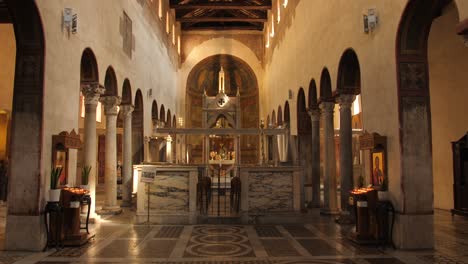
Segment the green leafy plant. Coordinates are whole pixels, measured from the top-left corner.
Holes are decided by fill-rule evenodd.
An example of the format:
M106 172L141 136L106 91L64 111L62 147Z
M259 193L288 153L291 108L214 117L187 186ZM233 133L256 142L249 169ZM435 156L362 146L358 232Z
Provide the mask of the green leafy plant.
M87 185L89 181L89 176L92 166L85 166L82 168L81 179L82 185Z
M51 176L50 189L57 189L60 176L62 172L63 168L61 167L54 167L51 172Z

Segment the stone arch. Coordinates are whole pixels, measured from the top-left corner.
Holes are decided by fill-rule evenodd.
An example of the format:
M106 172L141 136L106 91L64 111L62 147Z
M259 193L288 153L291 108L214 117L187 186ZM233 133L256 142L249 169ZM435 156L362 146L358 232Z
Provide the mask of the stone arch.
M360 94L361 84L361 74L359 61L357 55L353 49L349 48L343 54L340 60L338 71L337 91L341 94Z
M309 109L318 109L317 89L317 88L315 80L316 79L312 79L310 82L309 86L308 97L308 105Z
M122 99L121 104L132 104L132 93L130 81L127 79L125 79L123 83L122 94Z
M272 117L272 123L273 127L276 127L277 125L277 118L275 110L273 110L271 115Z
M112 66L109 66L106 71L105 79L104 83L105 91L105 95L116 96L118 95L117 87L117 80L114 69L113 70Z
M283 112L281 106L282 105L278 106L277 122L278 126L282 126L283 124Z
M160 110L159 114L160 114L159 120L163 122L165 122L166 118L166 114L164 104L161 104Z
M5 250L14 250L37 251L42 250L44 233L41 211L43 207L44 192L40 192L44 182L48 182L48 168L42 169L41 164L44 159L49 161L51 157L43 157L43 119L45 43L43 26L38 9L34 1L20 1L8 0L2 2L6 5L7 11L0 7L1 11L6 11L7 20L13 24L16 43L16 56L11 126L9 173L8 194L8 204L6 222L7 229L5 233ZM24 232L24 226L29 226L28 232ZM28 150L25 156L23 150Z
M207 122L208 126L210 128L215 126L217 122L220 118L225 118L229 126L233 128L234 126L235 128L235 121L232 115L228 115L220 114L216 116L215 115L211 116Z
M177 127L177 121L176 116L174 113L172 120L172 127L175 128Z
M306 100L304 89L301 87L299 90L297 98L297 124L298 134L310 134L311 128L311 121L307 111Z
M284 111L284 124L289 127L290 123L290 111L289 102L287 101L285 102Z
M155 100L153 100L152 104L152 108L151 112L152 114L151 116L153 121L157 121L159 119L158 112L158 108L157 101Z
M82 83L97 82L99 82L99 74L97 61L95 56L91 48L86 48L83 52L82 54L80 67L81 67L80 75L80 79Z
M297 148L298 158L300 165L304 167L304 181L307 186L308 187L304 187L303 197L303 201L311 201L312 197L312 189L310 188L312 181L312 138L312 126L311 119L308 113L307 108L306 98L304 89L301 87L299 90L297 97L296 109L297 111L297 131L298 135ZM293 154L292 149L289 153ZM291 144L295 144L292 141Z
M257 76L249 64L240 58L229 54L217 54L205 58L197 63L191 70L188 76L186 84L186 99L185 101L186 123L188 127L202 128L208 124L203 124L203 97L205 93L209 96L216 96L218 93L218 74L222 66L225 73L225 92L228 96L233 97L239 93L240 108L242 111L240 118L240 124L236 121L236 127L247 128L258 128L259 124L259 88ZM258 136L250 135L241 135L240 146L241 163L246 164L252 164L257 163L259 154L258 147L260 144ZM193 135L188 140L188 144L199 149L203 149L202 137ZM198 152L192 156L192 160L202 160L201 152Z
M235 56L224 54L218 54L206 58L202 60L194 66L189 74L186 87L186 106L187 125L191 127L202 127L202 97L205 91L208 96L215 96L218 92L218 73L222 66L226 74L225 77L225 90L227 95L232 97L237 95L238 89L240 90L240 96L241 106L243 113L241 120L241 127L248 128L253 128L258 127L259 120L259 93L257 77L251 67L243 60Z
M132 149L133 155L132 154L133 164L141 164L144 160L144 109L142 92L139 88L136 92L134 102L134 110L132 114Z
M332 89L330 73L326 67L322 70L320 84L320 101L333 101Z
M400 237L397 243L401 248L430 248L434 246L433 233L433 196L429 192L433 191L431 112L429 88L428 39L433 20L442 14L443 8L453 1L447 0L409 0L402 16L398 30L396 47L399 121L400 175L401 195L397 196L400 213L399 217L403 223L401 228L405 230L421 230L417 232L399 232ZM420 234L422 229L426 235L418 240L418 245L412 244L414 235Z
M173 125L172 124L171 116L172 118L171 111L169 108L167 111L166 117L165 121L166 119L166 127L170 127L169 128Z

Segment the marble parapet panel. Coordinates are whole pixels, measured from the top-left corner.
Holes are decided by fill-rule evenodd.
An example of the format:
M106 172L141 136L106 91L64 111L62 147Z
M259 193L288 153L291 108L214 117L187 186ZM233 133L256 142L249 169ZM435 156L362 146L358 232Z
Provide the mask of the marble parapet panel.
M159 171L157 172L143 172L144 174L149 173L154 173L154 182L149 184L149 191L150 197L149 201L150 211L152 212L165 213L163 212L172 213L189 212L189 172L169 172ZM146 211L148 207L147 202L144 206Z
M260 171L256 172L250 172L248 179L248 208L249 212L287 212L294 211L293 201L294 196L293 191L293 173L285 171L273 171L265 172Z

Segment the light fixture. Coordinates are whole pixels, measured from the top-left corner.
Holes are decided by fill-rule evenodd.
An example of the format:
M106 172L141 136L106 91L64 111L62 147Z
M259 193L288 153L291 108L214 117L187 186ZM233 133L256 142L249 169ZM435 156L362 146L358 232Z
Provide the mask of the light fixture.
M288 0L284 0L283 3L284 8L286 8L288 4Z
M184 122L182 117L179 117L178 120L180 128L181 127L183 127Z
M367 34L373 32L376 28L378 24L379 23L377 14L376 9L372 8L373 9L368 9L368 13L363 15L364 28L364 32Z
M77 14L74 14L72 8L64 8L62 18L62 30L66 30L68 34L73 33L71 34L76 34L77 32Z
M272 13L271 29L270 36L270 37L274 37L275 34L274 29L274 17Z
M278 0L277 5L277 22L279 25L281 18L281 8L280 1Z

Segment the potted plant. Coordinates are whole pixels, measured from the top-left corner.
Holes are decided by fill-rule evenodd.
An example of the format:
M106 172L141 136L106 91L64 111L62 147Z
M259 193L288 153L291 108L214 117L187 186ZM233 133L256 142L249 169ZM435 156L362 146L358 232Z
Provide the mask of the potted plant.
M85 166L82 168L81 177L81 188L87 190L89 190L89 178L90 172L92 168L92 166Z
M386 177L385 176L382 182L380 190L378 190L378 196L379 200L389 200L388 187L388 178Z
M52 202L57 202L61 199L60 198L61 189L58 188L58 185L59 179L63 169L62 167L56 167L52 169L51 174L49 196L49 201Z

